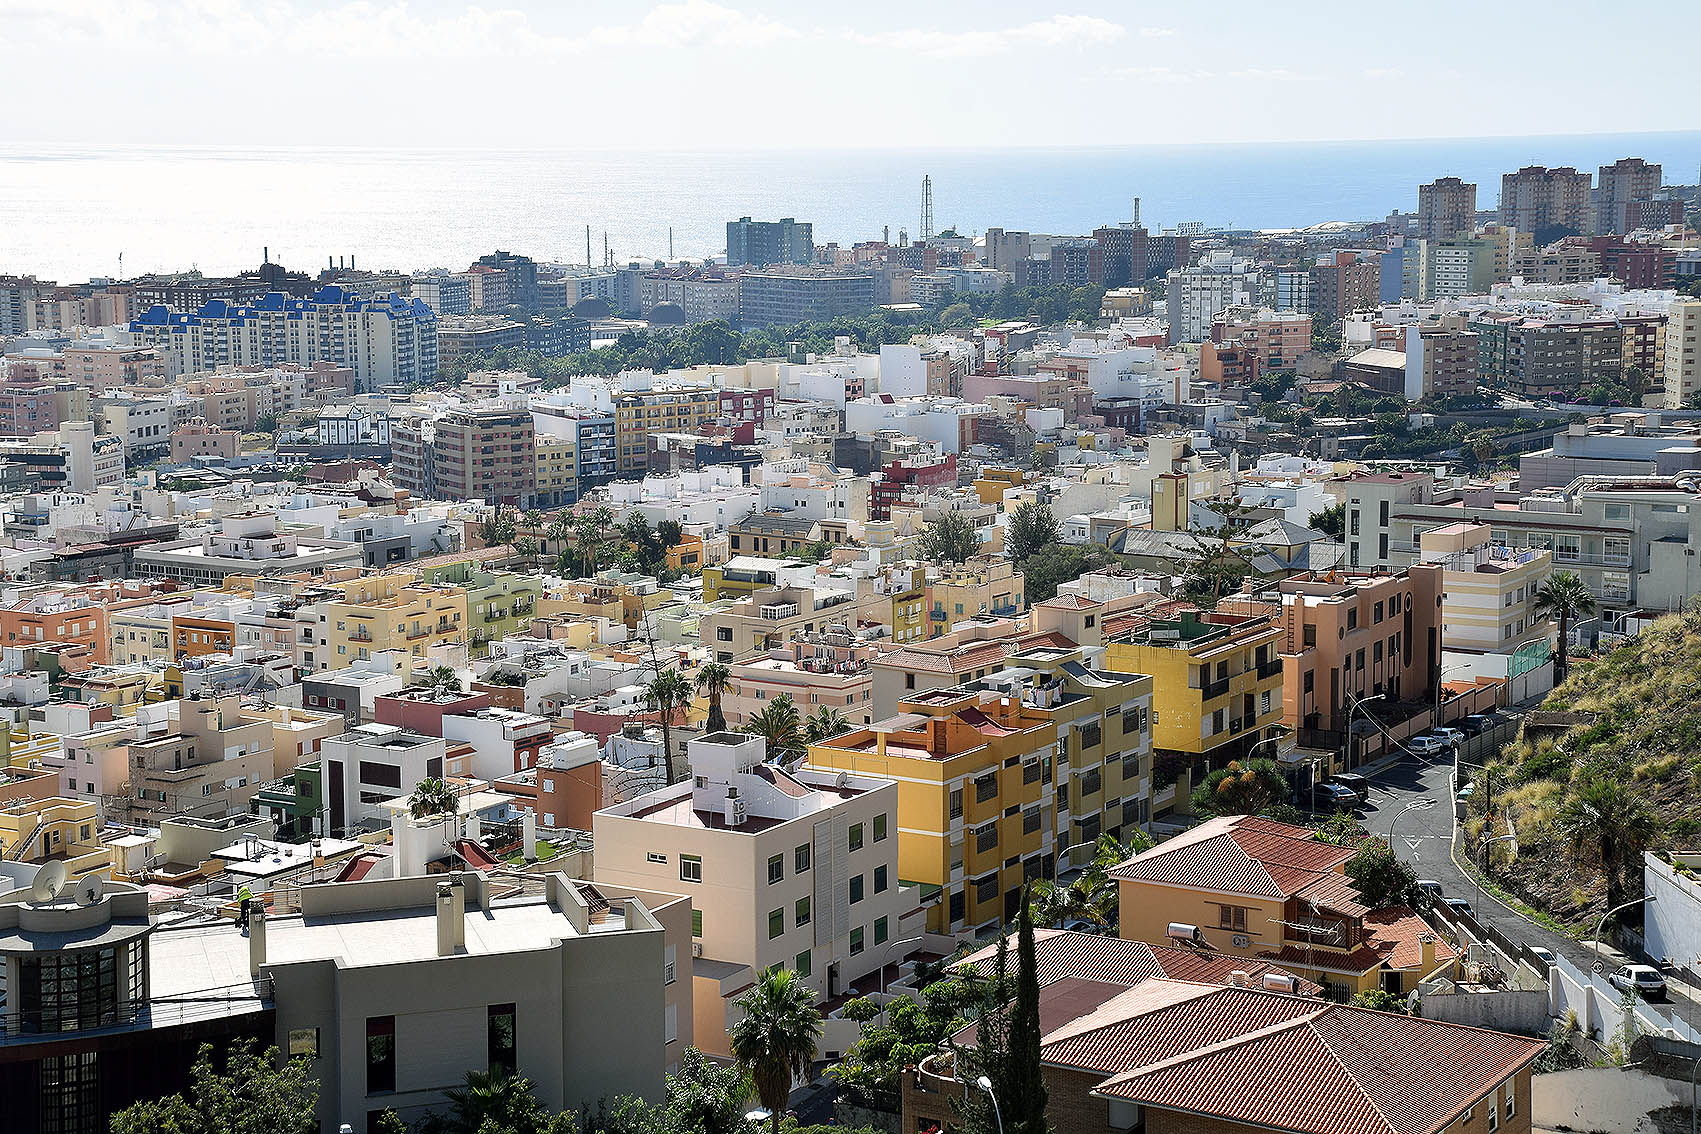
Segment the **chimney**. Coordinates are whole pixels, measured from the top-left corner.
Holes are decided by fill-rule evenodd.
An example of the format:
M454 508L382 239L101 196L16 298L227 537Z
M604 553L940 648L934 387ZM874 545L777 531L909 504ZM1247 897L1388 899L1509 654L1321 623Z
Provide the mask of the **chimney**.
M1436 936L1430 933L1420 934L1419 940L1421 953L1420 970L1420 976L1426 976L1436 968Z
M267 923L264 902L258 899L248 899L251 904L249 916L249 968L251 977L258 977L267 959Z
M439 884L437 888L437 956L453 956L464 947L465 892L463 884L458 878L450 882Z

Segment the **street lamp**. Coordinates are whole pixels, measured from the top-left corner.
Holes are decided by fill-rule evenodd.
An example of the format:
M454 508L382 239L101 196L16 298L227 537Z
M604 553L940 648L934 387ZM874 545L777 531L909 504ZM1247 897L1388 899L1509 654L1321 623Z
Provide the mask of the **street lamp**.
M882 964L880 968L880 984L879 988L881 996L886 993L886 985L885 970L892 951L896 946L905 944L918 943L924 940L923 936L918 935L909 939L898 941L889 942L882 956Z
M1477 885L1479 901L1477 906L1482 907L1484 903L1484 892L1482 882L1483 877L1488 871L1492 845L1498 842L1509 841L1514 841L1516 836L1512 834L1491 837L1483 841L1481 847L1483 854L1483 865L1477 877Z
M1362 698L1354 698L1350 691L1346 694L1349 705L1349 709L1345 726L1343 749L1343 762L1349 771L1351 767L1352 739L1351 735L1353 719L1358 710L1371 701L1386 700L1386 694L1378 693Z
M1593 936L1593 950L1595 957L1593 972L1598 974L1602 968L1602 963L1600 953L1600 936L1605 923L1612 915L1639 904L1655 902L1656 898L1655 894L1627 902L1608 910L1598 919Z
M1426 796L1411 801L1396 815L1390 823L1388 839L1390 850L1394 848L1394 832L1396 824L1408 813L1414 811L1427 811L1432 809L1439 803L1433 796Z
M998 1134L1003 1134L1001 1111L989 1076L981 1075L976 1081L976 1086L987 1093L993 1105Z

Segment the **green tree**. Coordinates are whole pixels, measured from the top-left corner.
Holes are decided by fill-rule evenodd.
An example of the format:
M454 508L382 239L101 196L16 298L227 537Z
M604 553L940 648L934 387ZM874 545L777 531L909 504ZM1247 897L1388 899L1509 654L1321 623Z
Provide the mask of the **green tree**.
M900 1077L905 1067L912 1066L938 1049L939 1044L966 1024L981 996L966 980L948 979L929 983L917 999L907 995L896 996L883 1008L867 997L847 1001L842 1013L859 1024L860 1037L847 1049L843 1060L835 1069L835 1077L856 1103L892 1113L899 1109Z
M718 732L726 730L727 726L722 707L722 697L729 685L730 671L726 665L715 661L710 661L700 666L696 673L694 683L696 691L708 694L709 702L706 726L708 732Z
M461 676L452 666L444 665L432 666L426 674L423 683L424 687L434 693L462 693Z
M1022 563L1024 594L1029 605L1048 600L1056 595L1059 585L1116 562L1116 556L1097 543L1085 546L1059 543L1035 552Z
M1047 1134L1049 1127L1046 1115L1047 1091L1041 1068L1041 1048L1042 1032L1039 1008L1039 987L1033 923L1025 893L1018 912L1018 955L1015 1002L1011 1012L1008 1036L1009 1062L1004 1080L994 1086L1002 1091L1000 1102L1004 1109L1005 1128L1011 1134Z
M255 428L258 432L270 434L274 434L278 431L279 423L275 414L267 413L259 416L256 421Z
M508 1134L537 1134L550 1128L551 1118L534 1096L533 1085L528 1079L515 1075L504 1068L494 1068L486 1071L467 1071L464 1085L444 1092L449 1102L448 1114L440 1118L441 1134L479 1134L493 1130Z
M1407 999L1385 989L1373 988L1358 992L1351 999L1351 1006L1359 1008L1405 1015L1407 1011Z
M983 1074L1000 1094L1000 1107L1004 1103L1002 1086L1011 1061L1010 1042L1010 1000L1013 986L1009 963L1009 937L1002 934L997 941L991 977L986 983L977 1024L975 1047L958 1055L964 1065L961 1079L970 1086L958 1104L965 1134L1001 1134L1000 1114L984 1091L974 1088L977 1080Z
M112 1114L108 1128L114 1134L311 1134L320 1130L316 1111L318 1083L308 1078L308 1062L304 1057L284 1061L275 1047L258 1052L252 1039L235 1040L226 1050L220 1066L215 1068L213 1045L202 1045L192 1066L188 1091L136 1103Z
M794 1081L805 1076L817 1055L822 1031L822 1016L814 1004L816 993L791 970L777 965L760 974L754 987L735 1003L743 1014L729 1030L730 1050L740 1069L749 1076L764 1107L770 1112L772 1134L778 1134Z
M678 1071L666 1077L667 1114L673 1128L685 1134L742 1134L745 1128L744 1105L751 1093L752 1085L748 1076L737 1067L721 1065L709 1059L695 1047L688 1047L681 1057Z
M806 746L802 722L794 702L789 694L782 694L771 701L759 712L750 716L745 725L745 732L764 738L769 761L783 763L803 753Z
M955 302L941 309L938 318L938 322L942 327L951 328L960 328L973 326L975 322L974 314L967 303L961 302Z
M1364 904L1373 909L1395 906L1419 907L1419 896L1414 869L1397 857L1387 842L1379 837L1368 837L1360 841L1354 854L1344 865L1344 873L1352 881Z
M668 784L676 783L673 745L671 741L672 728L677 715L689 705L693 696L693 684L675 670L665 670L656 674L645 687L646 704L656 715L663 734L664 764Z
M1596 600L1578 575L1572 572L1556 571L1537 589L1535 600L1538 614L1556 619L1558 644L1554 660L1555 667L1554 682L1556 687L1563 684L1569 672L1569 628L1574 619L1593 613L1596 608Z
M1017 507L1010 517L1005 542L1006 554L1019 566L1038 551L1060 545L1063 537L1062 529L1048 505L1037 501L1027 501Z
M409 810L414 819L423 819L437 815L458 813L459 797L455 790L440 778L426 777L417 782L409 798Z
M1230 761L1226 767L1210 772L1194 790L1192 799L1195 811L1204 815L1256 815L1271 807L1288 801L1290 794L1289 784L1274 761L1266 758L1257 758L1246 762Z
M516 526L511 512L498 504L479 524L479 537L482 544L487 547L497 547L511 544L516 535Z
M683 541L684 534L682 526L677 520L665 519L656 524L656 536L664 551L669 550L680 545Z
M962 563L978 554L981 548L981 541L974 525L964 514L948 510L928 525L921 536L921 548L926 559L941 563Z
M1116 928L1119 910L1118 882L1109 874L1114 867L1155 844L1147 834L1135 829L1125 843L1108 834L1100 835L1092 861L1070 880L1061 884L1056 879L1043 879L1032 884L1029 897L1035 908L1033 916L1038 924L1061 926L1070 921L1087 921L1108 932Z
M1346 530L1345 503L1337 503L1310 514L1308 518L1308 526L1337 541L1345 538Z
M1223 520L1216 527L1189 533L1195 545L1182 567L1182 596L1195 603L1213 608L1223 595L1238 587L1243 579L1252 574L1250 549L1237 545L1236 541L1250 526L1250 509L1236 502L1225 502L1220 507Z
M836 708L823 705L813 714L808 717L804 725L804 738L807 744L819 743L850 731L851 723L844 713Z
M652 570L660 563L663 551L661 542L642 511L633 511L621 525L621 535L630 547L636 560L644 570Z
M1605 878L1607 908L1617 907L1627 899L1624 878L1627 865L1640 862L1642 852L1650 845L1660 829L1660 821L1652 805L1633 783L1633 778L1623 770L1601 765L1580 769L1566 792L1557 815L1557 822L1575 856L1597 860Z

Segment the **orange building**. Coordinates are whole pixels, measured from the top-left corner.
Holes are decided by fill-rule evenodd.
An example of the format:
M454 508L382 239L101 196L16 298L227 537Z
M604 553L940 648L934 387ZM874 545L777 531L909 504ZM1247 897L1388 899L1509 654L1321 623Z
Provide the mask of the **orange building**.
M0 608L0 640L8 645L29 646L85 646L92 664L107 664L109 660L109 634L105 610L83 594L64 591L52 591L32 595Z
M234 652L236 640L234 623L228 620L190 615L174 615L171 620L174 658L193 657L216 653L229 654Z

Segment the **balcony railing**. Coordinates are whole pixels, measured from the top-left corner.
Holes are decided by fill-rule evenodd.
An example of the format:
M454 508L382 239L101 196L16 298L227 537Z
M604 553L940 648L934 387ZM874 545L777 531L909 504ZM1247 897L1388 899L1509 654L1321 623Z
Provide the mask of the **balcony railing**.
M1257 678L1261 680L1280 674L1282 670L1282 663L1280 657L1258 663L1256 667Z
M1230 687L1229 679L1225 678L1220 680L1206 683L1200 686L1201 700L1208 701L1227 694Z
M1556 562L1591 566L1614 567L1627 567L1631 565L1632 559L1629 554L1603 554L1587 553L1556 549L1553 556Z

